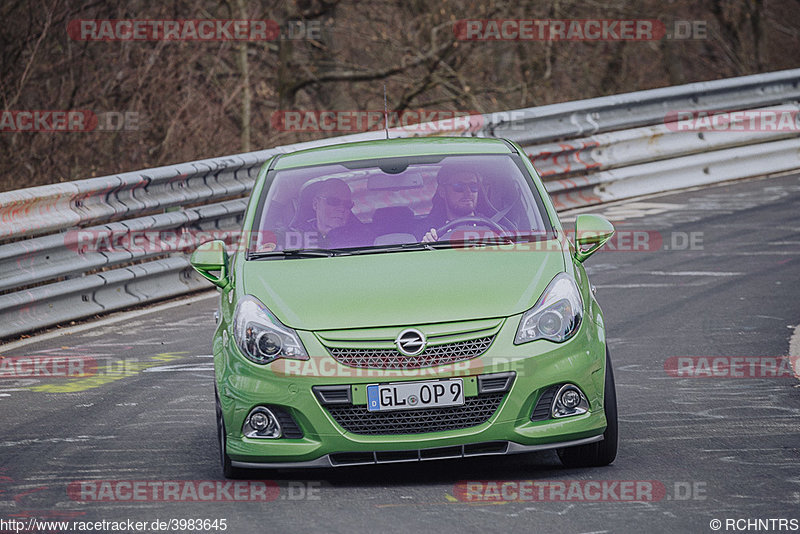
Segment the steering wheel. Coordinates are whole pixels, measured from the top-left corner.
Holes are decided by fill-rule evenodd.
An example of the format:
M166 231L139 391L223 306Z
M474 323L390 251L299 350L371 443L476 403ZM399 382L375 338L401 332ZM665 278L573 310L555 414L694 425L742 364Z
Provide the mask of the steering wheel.
M505 232L505 229L496 222L489 218L477 215L473 216L466 216L453 220L436 230L437 236L439 240L443 240L443 237L457 228L470 225L480 226L488 228L497 234L501 234Z

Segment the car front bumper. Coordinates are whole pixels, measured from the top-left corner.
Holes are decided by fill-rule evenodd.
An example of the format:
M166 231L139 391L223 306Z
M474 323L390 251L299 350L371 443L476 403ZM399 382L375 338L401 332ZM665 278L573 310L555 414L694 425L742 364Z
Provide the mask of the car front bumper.
M603 407L603 390L605 366L605 340L602 326L586 316L577 334L567 342L559 344L546 341L536 341L520 345L512 344L519 317L511 317L505 323L487 352L476 359L438 367L397 371L348 368L337 363L310 332L299 333L312 359L281 366L259 366L246 361L232 343L219 343L215 358L220 399L227 430L226 448L234 466L253 468L323 467L508 454L580 445L601 440L606 423ZM356 390L367 384L463 377L466 397L477 396L477 376L504 372L513 372L516 377L494 412L485 422L467 428L406 434L368 435L345 431L312 391L312 386L349 384ZM241 428L250 410L260 405L281 407L291 415L304 433L300 439L256 439L243 437ZM540 397L551 386L565 383L576 384L589 401L588 413L563 418L532 421L531 414ZM365 403L354 393L353 404Z
M567 447L583 445L602 441L603 435L598 435L591 437L565 442L559 442L537 445L523 445L513 442L493 442L435 448L397 451L376 451L357 453L333 453L322 456L314 460L291 462L257 462L231 461L233 467L256 469L279 468L323 468L364 465L410 462L479 457L525 453Z

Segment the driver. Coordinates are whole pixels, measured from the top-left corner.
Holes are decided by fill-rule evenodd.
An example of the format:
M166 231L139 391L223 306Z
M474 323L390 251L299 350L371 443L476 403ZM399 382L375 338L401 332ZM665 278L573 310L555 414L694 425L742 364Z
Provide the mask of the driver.
M481 184L478 174L471 170L452 167L443 167L437 175L438 186L433 198L433 205L429 215L423 220L423 226L425 233L421 242L433 242L438 240L437 230L450 222L457 219L470 216L475 216Z

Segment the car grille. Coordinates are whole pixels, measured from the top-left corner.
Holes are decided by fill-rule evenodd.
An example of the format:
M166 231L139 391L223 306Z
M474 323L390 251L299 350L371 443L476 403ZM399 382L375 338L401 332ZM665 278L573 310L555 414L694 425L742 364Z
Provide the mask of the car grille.
M412 369L449 364L471 359L482 355L492 343L495 335L463 341L428 346L421 354L414 356L404 356L394 349L360 349L333 347L327 347L330 354L340 363L347 366L361 368L396 369Z
M365 405L329 405L325 407L338 424L347 431L357 434L378 435L412 434L462 429L485 423L497 411L505 393L493 393L475 397L465 397L465 405L453 407L390 411L386 412L370 412Z

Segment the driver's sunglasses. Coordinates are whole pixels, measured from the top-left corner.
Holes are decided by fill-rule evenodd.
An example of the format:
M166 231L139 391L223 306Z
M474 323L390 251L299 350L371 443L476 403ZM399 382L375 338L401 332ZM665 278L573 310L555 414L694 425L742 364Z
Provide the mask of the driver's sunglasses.
M457 183L448 184L453 191L457 193L462 193L468 190L472 193L477 193L479 189L479 184L476 182L467 183L459 182L455 182Z
M325 196L323 197L328 205L332 207L350 209L355 205L353 201L344 199L336 197L329 197Z

